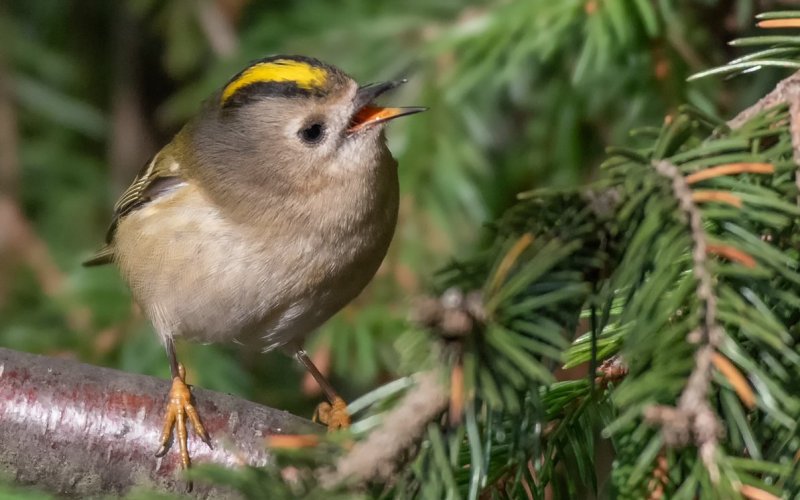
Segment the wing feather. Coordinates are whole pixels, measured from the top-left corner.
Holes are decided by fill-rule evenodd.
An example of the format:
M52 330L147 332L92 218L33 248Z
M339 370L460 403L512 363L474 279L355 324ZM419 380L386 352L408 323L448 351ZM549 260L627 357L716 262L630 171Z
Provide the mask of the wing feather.
M117 227L121 219L131 212L147 204L184 182L179 162L159 153L144 165L131 184L122 194L114 206L112 220L107 231L105 239L106 244L91 257L82 264L86 266L102 265L112 262L114 257L114 247L113 242Z

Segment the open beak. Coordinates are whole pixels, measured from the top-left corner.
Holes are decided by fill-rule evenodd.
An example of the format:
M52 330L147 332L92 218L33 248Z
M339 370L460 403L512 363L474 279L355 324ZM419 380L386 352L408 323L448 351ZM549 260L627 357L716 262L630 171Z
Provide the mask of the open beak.
M351 119L351 123L347 130L351 134L382 123L398 118L402 116L406 116L428 110L424 107L379 107L374 105L373 102L377 97L390 90L406 82L406 80L399 80L382 83L365 85L359 88L354 99L356 107L356 111Z

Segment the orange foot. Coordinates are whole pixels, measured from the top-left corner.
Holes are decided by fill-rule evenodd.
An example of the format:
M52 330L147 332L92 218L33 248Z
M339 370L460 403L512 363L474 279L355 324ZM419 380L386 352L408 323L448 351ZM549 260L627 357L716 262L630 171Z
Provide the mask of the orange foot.
M162 432L160 440L160 446L156 454L157 458L164 456L169 448L169 443L173 428L177 426L177 438L180 449L182 468L186 471L191 465L191 460L188 452L187 441L188 437L186 423L187 416L196 433L207 444L211 448L209 437L201 422L198 414L192 403L192 395L190 389L185 382L185 370L182 364L179 364L179 377L175 377L169 394ZM186 487L191 490L191 482Z
M320 403L314 412L313 421L321 423L328 426L328 432L342 429L346 429L350 427L350 416L347 410L347 403L341 398L336 396L330 404L326 402Z

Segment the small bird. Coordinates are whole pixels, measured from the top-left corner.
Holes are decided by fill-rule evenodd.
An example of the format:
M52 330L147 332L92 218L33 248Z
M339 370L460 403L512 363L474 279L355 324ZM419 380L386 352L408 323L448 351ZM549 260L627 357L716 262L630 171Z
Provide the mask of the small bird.
M386 253L396 225L399 199L397 165L386 144L383 125L392 119L426 110L419 107L377 107L374 99L404 82L396 81L360 86L341 70L313 58L281 55L257 60L234 76L202 105L197 116L148 162L116 203L104 246L84 265L117 264L139 306L152 323L166 349L173 379L157 456L164 455L176 426L183 469L190 467L186 422L188 417L197 435L210 445L209 437L193 405L183 366L177 359L173 340L181 338L207 343L234 341L266 351L280 347L292 353L316 379L331 403L319 405L320 420L332 429L349 426L346 405L303 351L303 339L358 295L374 275Z

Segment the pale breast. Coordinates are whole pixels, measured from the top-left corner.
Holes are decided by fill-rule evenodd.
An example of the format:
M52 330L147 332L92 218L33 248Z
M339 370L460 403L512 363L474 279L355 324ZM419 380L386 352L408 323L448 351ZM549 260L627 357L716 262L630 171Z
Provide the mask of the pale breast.
M203 342L213 342L237 340L267 349L300 340L354 298L371 279L384 257L395 226L397 211L397 186L395 181L362 197L347 198L332 193L320 207L309 199L310 212L301 217L276 212L274 218L262 217L257 227L247 227L229 220L193 185L188 183L127 216L120 222L114 242L117 263L130 286L134 297L162 336L182 336Z

